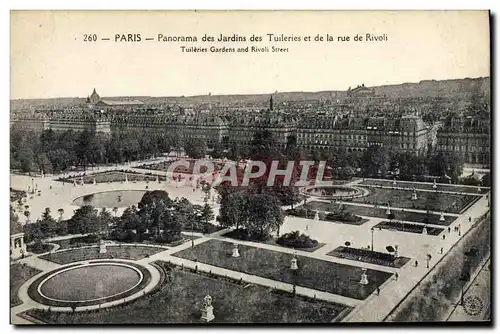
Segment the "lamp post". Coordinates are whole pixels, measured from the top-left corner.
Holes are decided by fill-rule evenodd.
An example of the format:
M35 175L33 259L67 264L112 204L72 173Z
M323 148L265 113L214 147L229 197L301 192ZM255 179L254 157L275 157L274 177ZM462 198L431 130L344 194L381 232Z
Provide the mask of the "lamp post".
M374 251L374 230L375 230L373 226L371 229L371 250Z

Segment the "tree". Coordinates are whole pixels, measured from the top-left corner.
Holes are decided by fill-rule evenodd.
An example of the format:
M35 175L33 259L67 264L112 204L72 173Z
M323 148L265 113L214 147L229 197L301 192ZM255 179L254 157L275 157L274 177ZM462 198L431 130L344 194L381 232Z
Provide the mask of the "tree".
M22 232L22 227L19 221L19 219L17 215L15 214L14 209L11 204L10 209L10 234L16 234Z
M205 204L202 209L201 212L201 219L204 220L205 224L208 224L210 220L211 220L214 218L214 214L212 209L210 205L206 204Z
M248 196L248 215L246 220L245 227L251 236L256 239L264 238L272 232L277 231L279 235L279 229L283 222L284 217L280 203L276 198L266 194L256 194Z
M26 210L24 211L24 215L26 218L26 224L29 224L30 220L29 219L30 215L30 211Z
M372 145L367 148L363 155L363 165L364 175L369 176L378 176L380 175L385 176L388 171L390 161L389 160L389 155L386 147L377 145Z
M237 192L233 193L228 193L221 189L219 192L221 195L221 205L217 219L222 227L231 227L235 226L237 230L241 226L239 225L245 226L248 218L248 194L242 191Z
M46 208L42 215L41 219L38 222L39 226L40 224L40 229L43 236L46 237L55 235L57 228L57 223L55 219L51 216L51 213L50 208Z
M58 212L60 216L59 217L59 222L63 221L62 220L62 218L64 214L64 209L60 208L59 210L58 208Z
M216 159L220 159L224 157L223 147L222 147L221 143L217 142L214 145L212 152L210 154L212 158Z
M76 234L95 233L98 231L98 222L97 209L95 209L91 206L87 205L76 209L72 218L68 220L68 233L72 234Z
M197 159L204 158L207 150L206 144L205 140L204 140L200 138L190 138L185 142L184 147L185 154L192 158Z

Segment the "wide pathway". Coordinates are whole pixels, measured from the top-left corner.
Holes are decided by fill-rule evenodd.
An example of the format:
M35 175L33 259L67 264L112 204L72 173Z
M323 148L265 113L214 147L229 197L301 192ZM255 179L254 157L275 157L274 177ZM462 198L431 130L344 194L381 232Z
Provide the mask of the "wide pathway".
M373 295L360 306L351 312L347 317L342 320L345 322L382 322L386 317L398 304L403 299L410 293L413 289L436 265L446 254L462 237L472 226L476 219L489 210L485 196L468 209L466 213L459 218L451 225L452 229L456 226L461 226L461 233L450 232L448 237L440 242L427 252L433 256L428 270L426 267L426 257L427 253L423 252L418 254L416 259L419 263L418 267L407 265L400 270L398 281L394 284L388 285L385 289L381 288L380 296ZM474 220L472 224L467 221L469 216ZM439 253L442 246L443 254Z

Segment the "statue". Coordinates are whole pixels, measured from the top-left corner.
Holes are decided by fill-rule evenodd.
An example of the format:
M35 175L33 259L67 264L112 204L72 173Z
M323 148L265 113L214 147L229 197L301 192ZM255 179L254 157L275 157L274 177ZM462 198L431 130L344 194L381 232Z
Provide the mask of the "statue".
M445 213L441 212L439 220L441 221L445 221L444 214Z
M240 257L239 251L238 248L238 244L235 243L233 249L232 257Z
M211 321L215 318L213 313L212 298L210 295L206 295L208 296L205 296L202 303L201 316L201 320L206 322L210 322Z
M417 200L418 198L417 197L417 193L415 189L413 189L412 198L410 199L414 200Z
M369 282L368 283L368 278L366 273L367 269L366 268L362 268L362 270L361 279L359 283L363 285L367 285Z

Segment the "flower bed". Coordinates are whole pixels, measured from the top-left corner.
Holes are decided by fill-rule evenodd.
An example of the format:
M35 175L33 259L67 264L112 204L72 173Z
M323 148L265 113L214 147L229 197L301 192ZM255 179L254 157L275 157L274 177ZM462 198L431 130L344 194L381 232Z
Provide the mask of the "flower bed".
M400 268L406 264L410 259L406 257L395 257L393 254L378 252L370 250L354 248L350 247L340 246L335 249L327 254L327 255L336 257L346 259L368 263L391 267Z
M403 232L407 232L421 234L425 225L421 225L401 222L395 221L382 221L382 222L374 226L374 228L384 229L389 230L394 230ZM427 225L427 234L429 235L436 236L445 230L442 228L428 227Z
M284 234L277 239L276 243L285 247L300 249L307 248L314 248L318 246L318 241L310 238L308 235L302 234L298 231L288 233Z

